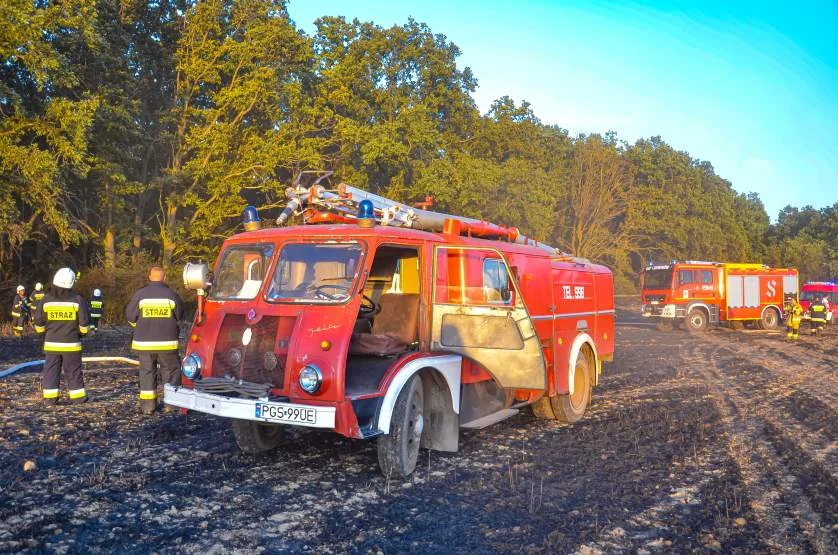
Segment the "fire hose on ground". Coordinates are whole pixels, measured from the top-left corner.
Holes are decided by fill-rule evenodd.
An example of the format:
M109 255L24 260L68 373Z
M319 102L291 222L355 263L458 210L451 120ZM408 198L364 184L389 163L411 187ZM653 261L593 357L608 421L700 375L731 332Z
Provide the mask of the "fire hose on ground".
M82 363L95 362L117 362L137 366L138 366L140 361L120 356L90 356L88 357L82 357ZM0 379L11 375L19 371L44 364L44 360L42 359L17 364L5 370L0 371Z

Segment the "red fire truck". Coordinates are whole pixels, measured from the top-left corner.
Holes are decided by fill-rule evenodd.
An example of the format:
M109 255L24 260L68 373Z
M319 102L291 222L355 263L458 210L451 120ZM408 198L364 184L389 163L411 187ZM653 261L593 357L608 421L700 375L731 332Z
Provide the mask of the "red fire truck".
M188 264L184 271L185 285L198 291L198 308L182 364L183 386L165 388L165 403L230 419L237 443L244 452L266 451L280 445L285 425L329 429L349 438L377 438L379 464L386 475L408 475L414 470L420 447L456 452L461 428L479 429L509 417L530 404L537 416L573 422L583 417L604 362L612 360L614 351L614 309L612 275L607 268L573 257L520 235L516 229L414 208L343 185L336 193L317 186L288 188L289 203L273 227L238 234L225 240L212 274L204 264ZM303 215L306 225L279 227L294 212ZM247 218L253 223L259 217L251 210Z
M726 322L732 327L741 327L744 322L753 322L763 329L777 328L782 322L785 295L798 295L798 271L794 269L778 269L759 264L724 263L695 261L687 261L661 265L651 265L644 270L641 277L642 299L642 313L643 317L656 318L663 325L685 325L689 331L698 331L706 329L708 325Z
M827 322L831 323L838 318L838 282L808 282L801 287L800 298L800 303L804 310L803 319L812 319L808 309L813 300L827 298L829 302L830 309L827 313Z

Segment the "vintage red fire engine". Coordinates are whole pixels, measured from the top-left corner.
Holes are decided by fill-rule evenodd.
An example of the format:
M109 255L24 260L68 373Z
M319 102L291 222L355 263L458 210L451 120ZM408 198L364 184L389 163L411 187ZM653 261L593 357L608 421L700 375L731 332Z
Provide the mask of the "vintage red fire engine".
M539 417L575 421L583 416L605 361L611 361L614 353L614 309L611 271L521 236L516 229L409 207L344 185L333 193L317 185L288 189L289 203L273 227L238 234L225 240L212 275L206 265L188 264L183 273L186 285L199 291L199 306L182 365L184 385L165 388L166 404L230 418L238 445L246 452L268 451L281 443L284 425L326 428L350 438L377 438L379 463L384 473L406 476L414 470L420 448L457 451L460 428L481 428L511 416L529 404ZM315 225L282 226L295 211ZM259 219L254 211L245 211L251 223Z
M726 322L732 327L741 327L744 322L753 322L763 329L777 328L782 322L785 295L798 295L798 271L794 269L777 269L760 264L687 261L661 265L651 265L642 272L642 316L656 318L664 325L683 324L691 331L705 330L710 325Z

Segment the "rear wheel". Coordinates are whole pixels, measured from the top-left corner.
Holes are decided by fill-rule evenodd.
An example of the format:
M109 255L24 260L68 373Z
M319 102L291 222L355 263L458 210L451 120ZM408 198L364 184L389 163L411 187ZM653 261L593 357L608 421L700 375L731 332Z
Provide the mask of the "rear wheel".
M380 467L384 475L389 477L395 475L406 477L412 473L417 463L424 424L424 394L422 380L418 375L414 375L407 382L400 393L395 405L392 416L389 434L382 436L378 439L378 458Z
M591 379L592 371L589 359L584 352L580 352L576 360L573 378L574 392L570 394L556 396L550 399L552 408L556 418L560 421L568 423L574 423L580 420L584 415L591 398Z
M284 436L284 428L280 425L263 424L253 421L235 419L231 421L236 443L243 452L250 454L254 454L269 451L275 448L281 443Z
M759 322L760 328L764 330L771 330L776 329L779 325L780 320L780 316L778 312L773 308L769 308L763 311L761 318Z
M707 315L701 308L694 308L689 313L686 319L686 325L688 330L692 332L703 331L706 329L708 324L707 319Z

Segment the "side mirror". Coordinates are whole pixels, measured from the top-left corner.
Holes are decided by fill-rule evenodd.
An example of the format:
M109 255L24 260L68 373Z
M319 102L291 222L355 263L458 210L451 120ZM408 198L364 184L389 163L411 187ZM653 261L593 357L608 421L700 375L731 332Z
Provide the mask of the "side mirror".
M210 272L207 264L203 263L188 263L184 266L183 275L183 282L185 287L192 290L203 290L208 288L211 282L210 277Z

